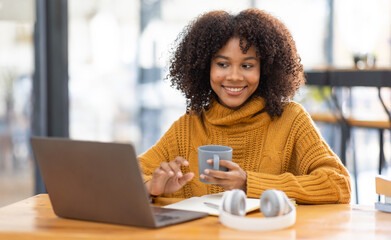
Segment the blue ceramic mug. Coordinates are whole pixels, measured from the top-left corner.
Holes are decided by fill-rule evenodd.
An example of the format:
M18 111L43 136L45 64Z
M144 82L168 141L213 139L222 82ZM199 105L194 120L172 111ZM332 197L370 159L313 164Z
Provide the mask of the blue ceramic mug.
M202 174L206 175L204 171L206 170L204 169L209 169L223 171L228 171L228 169L224 167L220 166L220 160L223 160L232 161L232 153L233 149L230 147L219 145L203 145L205 146L200 146L198 149L198 158L199 176ZM206 160L211 159L213 160L213 165L208 164ZM210 182L200 179L201 182L206 183L210 183Z

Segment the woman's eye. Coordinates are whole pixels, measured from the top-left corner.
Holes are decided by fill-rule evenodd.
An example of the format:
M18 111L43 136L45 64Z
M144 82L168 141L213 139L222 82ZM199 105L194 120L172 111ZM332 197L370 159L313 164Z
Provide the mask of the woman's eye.
M253 65L251 64L244 64L241 66L245 69L247 69L253 67Z
M219 62L216 64L220 67L224 68L228 67L228 64L227 63Z

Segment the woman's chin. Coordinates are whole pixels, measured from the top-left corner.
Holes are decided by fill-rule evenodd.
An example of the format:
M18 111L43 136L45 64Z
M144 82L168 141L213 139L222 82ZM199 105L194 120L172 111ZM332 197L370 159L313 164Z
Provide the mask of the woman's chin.
M230 109L236 110L240 108L240 107L244 105L245 102L229 102L221 104Z

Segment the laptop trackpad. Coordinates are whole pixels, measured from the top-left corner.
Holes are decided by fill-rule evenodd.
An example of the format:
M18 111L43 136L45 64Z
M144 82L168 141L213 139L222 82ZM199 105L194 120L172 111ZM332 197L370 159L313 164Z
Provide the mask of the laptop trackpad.
M208 215L207 213L191 211L182 210L176 209L172 209L157 207L152 207L152 211L158 226L163 226L192 220L207 216Z

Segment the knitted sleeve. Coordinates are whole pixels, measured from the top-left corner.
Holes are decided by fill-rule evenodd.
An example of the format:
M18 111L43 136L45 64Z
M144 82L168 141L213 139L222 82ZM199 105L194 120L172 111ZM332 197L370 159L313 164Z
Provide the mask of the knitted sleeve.
M173 160L177 156L186 156L185 148L184 146L189 144L187 140L188 140L188 133L189 117L186 115L184 115L174 122L157 143L144 153L138 156L139 161L141 169L143 173L144 182L151 180L153 172L164 161L168 162Z
M316 128L308 113L301 109L293 121L283 150L282 160L283 164L282 174L276 175L259 172L247 172L247 195L250 197L259 197L262 192L267 189L276 189L284 191L290 197L295 198L298 203L308 203L312 204L329 203L349 203L351 194L350 179L348 172L334 152L329 147Z

